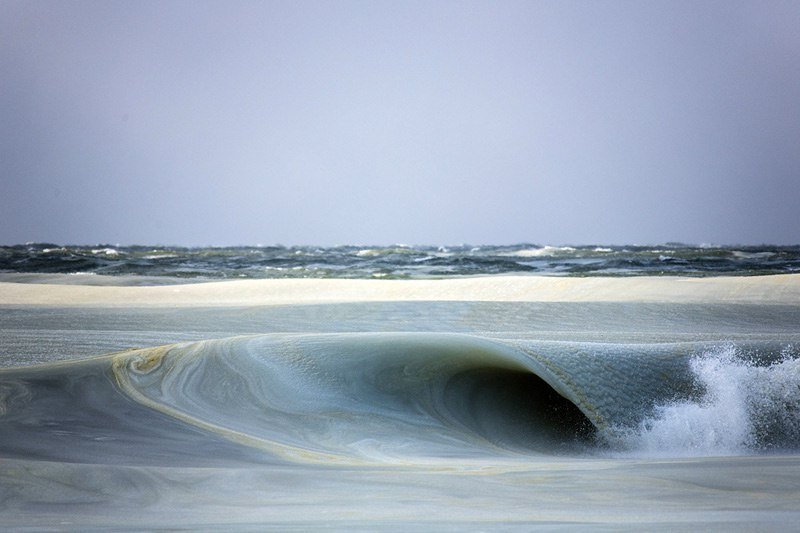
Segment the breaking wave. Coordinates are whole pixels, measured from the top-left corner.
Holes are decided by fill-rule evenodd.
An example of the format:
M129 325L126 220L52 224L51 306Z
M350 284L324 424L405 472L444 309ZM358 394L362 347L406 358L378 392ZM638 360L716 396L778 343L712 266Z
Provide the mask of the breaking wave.
M674 401L657 405L652 415L643 420L635 428L619 429L617 444L635 455L670 456L741 455L763 451L783 451L796 450L800 444L800 359L793 356L790 349L785 349L777 360L765 363L730 345L697 355L690 362L690 367L700 390L699 399Z
M766 343L720 348L699 343L630 344L505 340L453 334L416 333L379 333L371 334L280 334L230 338L124 352L81 362L4 370L0 375L0 428L4 433L3 453L35 449L38 457L64 458L64 445L49 439L54 431L92 446L70 450L69 461L141 461L168 464L187 460L187 449L199 457L205 445L216 461L253 456L235 449L248 449L270 461L333 464L462 465L524 461L532 455L624 454L629 456L742 454L796 448L800 438L800 362L789 349ZM138 450L124 458L110 450Z

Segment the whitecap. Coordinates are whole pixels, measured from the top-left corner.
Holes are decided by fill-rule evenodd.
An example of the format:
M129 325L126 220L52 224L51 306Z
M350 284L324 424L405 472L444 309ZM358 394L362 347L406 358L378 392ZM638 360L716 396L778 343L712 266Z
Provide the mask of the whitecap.
M102 248L100 249L92 249L91 252L92 254L97 255L116 256L121 255L119 251L113 248Z
M498 255L514 257L543 257L555 255L559 253L575 251L575 248L567 246L561 247L545 246L541 248L523 249L505 253Z
M735 250L730 253L734 256L739 259L763 259L775 256L775 252L766 251L760 252L747 252Z

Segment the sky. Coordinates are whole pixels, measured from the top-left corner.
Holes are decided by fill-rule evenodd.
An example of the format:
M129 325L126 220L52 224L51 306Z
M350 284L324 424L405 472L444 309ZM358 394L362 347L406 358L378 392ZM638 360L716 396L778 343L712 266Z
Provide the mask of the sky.
M0 0L0 243L235 245L276 244L653 244L667 242L731 244L800 244L800 1L425 1L249 2Z

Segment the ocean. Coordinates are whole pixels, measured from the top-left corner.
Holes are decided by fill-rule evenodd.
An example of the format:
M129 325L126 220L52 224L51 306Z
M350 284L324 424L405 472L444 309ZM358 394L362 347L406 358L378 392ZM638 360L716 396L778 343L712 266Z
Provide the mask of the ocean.
M31 243L17 246L0 246L0 275L60 273L147 277L146 283L179 279L350 278L407 279L473 275L526 274L589 276L682 275L696 276L773 274L800 272L800 246L691 246L674 242L655 246L547 246L528 244L504 245L413 246L400 244L389 246L337 246L333 247L291 246L186 247L97 245L91 246L66 246L44 243Z
M800 246L502 246L179 247L28 244L0 248L0 525L9 530L437 530L791 530L800 521Z

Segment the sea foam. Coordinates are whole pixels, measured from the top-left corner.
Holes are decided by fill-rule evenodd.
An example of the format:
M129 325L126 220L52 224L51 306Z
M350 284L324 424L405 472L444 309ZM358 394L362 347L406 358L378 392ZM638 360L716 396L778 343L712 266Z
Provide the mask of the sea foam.
M652 416L646 418L637 427L621 430L615 427L614 446L625 450L621 455L632 456L719 456L742 455L767 451L781 451L797 449L800 444L800 360L790 347L784 350L779 360L763 365L732 346L724 346L697 356L689 363L701 394L698 399L668 402L655 407Z

